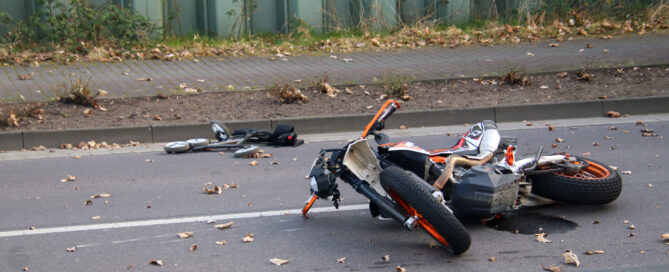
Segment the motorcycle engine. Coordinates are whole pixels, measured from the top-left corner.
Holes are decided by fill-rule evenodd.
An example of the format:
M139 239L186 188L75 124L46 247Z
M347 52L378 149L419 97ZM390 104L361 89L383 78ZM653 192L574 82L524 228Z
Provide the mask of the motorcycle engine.
M467 215L483 217L487 217L517 209L516 200L518 195L519 187L518 177L514 174L504 174L496 170L488 164L474 166L467 170L462 177L460 182L454 184L451 203L456 210Z

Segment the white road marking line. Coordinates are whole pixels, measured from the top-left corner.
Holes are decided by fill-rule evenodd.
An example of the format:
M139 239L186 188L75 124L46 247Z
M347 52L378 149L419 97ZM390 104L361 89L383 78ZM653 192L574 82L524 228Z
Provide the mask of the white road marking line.
M48 234L84 231L139 227L186 223L201 222L207 222L211 220L225 220L254 218L280 216L288 214L301 215L301 209L291 209L289 210L282 210L259 212L239 213L203 216L148 220L95 224L57 227L29 230L24 230L6 231L0 232L0 238ZM368 208L368 204L340 206L338 210L333 207L313 208L309 211L309 214L338 211L364 210Z

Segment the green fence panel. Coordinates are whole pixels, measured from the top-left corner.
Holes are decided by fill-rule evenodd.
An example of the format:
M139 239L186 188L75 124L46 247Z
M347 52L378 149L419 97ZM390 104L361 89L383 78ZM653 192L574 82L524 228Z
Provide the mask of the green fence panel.
M403 23L408 24L412 24L422 19L425 15L425 6L428 1L424 0L400 0L400 17Z
M451 0L446 3L439 3L438 8L438 16L442 22L449 24L459 24L471 22L472 18L472 11L474 8L476 3L472 2L472 0ZM485 1L491 1L489 0L482 0Z
M335 31L340 30L347 29L351 27L356 24L354 21L352 12L353 8L353 2L358 0L325 0L324 6L324 11L325 31Z
M234 33L242 33L245 28L245 21L243 17L243 0L236 3L231 0L208 0L206 13L207 17L207 24L208 34L219 37L229 37Z
M203 0L162 0L167 3L164 6L164 23L166 34L170 35L186 35L196 33L200 33L202 28L202 12Z
M398 9L397 0L359 0L355 1L352 1L352 13L354 21L357 25L370 27L374 29L391 29L396 27L398 22Z
M255 6L250 8L252 9L251 16L251 30L253 34L270 33L274 33L280 30L282 25L279 25L278 8L278 4L283 1L273 0L255 0Z
M314 0L279 0L279 23L282 30L289 31L303 24L310 26L315 31L321 34L324 30L324 17L325 12L324 1Z

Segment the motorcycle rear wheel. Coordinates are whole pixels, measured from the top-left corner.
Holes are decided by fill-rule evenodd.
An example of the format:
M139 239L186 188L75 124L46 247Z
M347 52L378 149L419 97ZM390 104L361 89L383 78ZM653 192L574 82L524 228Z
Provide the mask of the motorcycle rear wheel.
M415 216L419 219L418 224L431 236L440 243L444 245L458 255L466 251L470 247L471 239L466 229L447 207L438 201L420 184L415 175L400 168L396 167L389 167L381 172L381 184L399 205L403 209L411 216Z
M532 182L532 193L555 200L564 202L580 204L595 205L609 203L617 199L622 190L622 180L619 174L606 164L589 159L577 157L577 161L587 162L588 166L580 172L575 174L569 175L558 172L551 172L542 174L530 175L529 177Z

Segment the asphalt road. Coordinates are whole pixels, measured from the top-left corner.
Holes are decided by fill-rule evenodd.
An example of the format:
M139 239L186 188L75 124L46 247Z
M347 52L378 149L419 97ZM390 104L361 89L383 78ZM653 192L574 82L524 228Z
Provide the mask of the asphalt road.
M541 123L530 129L503 131L504 135L518 136L519 154L532 153L542 144L550 152L565 151L579 155L589 151L589 157L618 167L619 172L631 171L631 175L623 175L624 187L621 197L610 205L590 206L564 204L524 210L518 215L501 221L510 231L496 230L472 219L465 222L472 238L472 247L458 258L444 249L430 247L430 239L425 233L406 231L394 222L379 221L369 216L365 199L342 183L342 209L334 212L327 201L318 201L308 221L297 213L308 196L308 182L304 177L319 149L342 146L343 142L314 142L295 148L264 148L274 157L258 159L258 165L250 166L251 159L233 159L231 153L220 154L216 152L170 155L162 152L87 156L80 158L49 158L0 162L0 271L20 271L26 267L34 271L394 271L399 265L409 271L539 271L543 266L562 265L562 271L667 271L669 267L669 248L661 239L662 233L669 233L669 179L664 168L669 152L669 146L662 137L641 137L640 127L633 123L616 124L617 130L611 130L608 125L561 127L549 132ZM456 141L455 136L412 136L414 143L430 148L444 147ZM233 183L239 186L213 195L204 194L201 188ZM572 249L582 263L579 267L564 264L562 253ZM522 229L527 233L542 232L548 232L551 243L538 243L533 234L515 234L513 229ZM658 135L669 135L669 122L646 123ZM219 224L234 221L232 228L220 230L207 221L214 220ZM269 258L285 259L291 261L281 267L271 264ZM193 237L181 239L176 236L181 232L194 232ZM253 233L254 242L243 243L241 238ZM583 252L603 249L602 255L587 255ZM76 181L61 183L67 175L76 176ZM566 140L555 148L551 147L557 137ZM150 260L162 260L162 267L149 264ZM91 199L95 194L112 194L108 197ZM216 241L226 241L226 245L217 245ZM336 259L345 258L345 262L339 264ZM84 205L90 199L93 205Z

